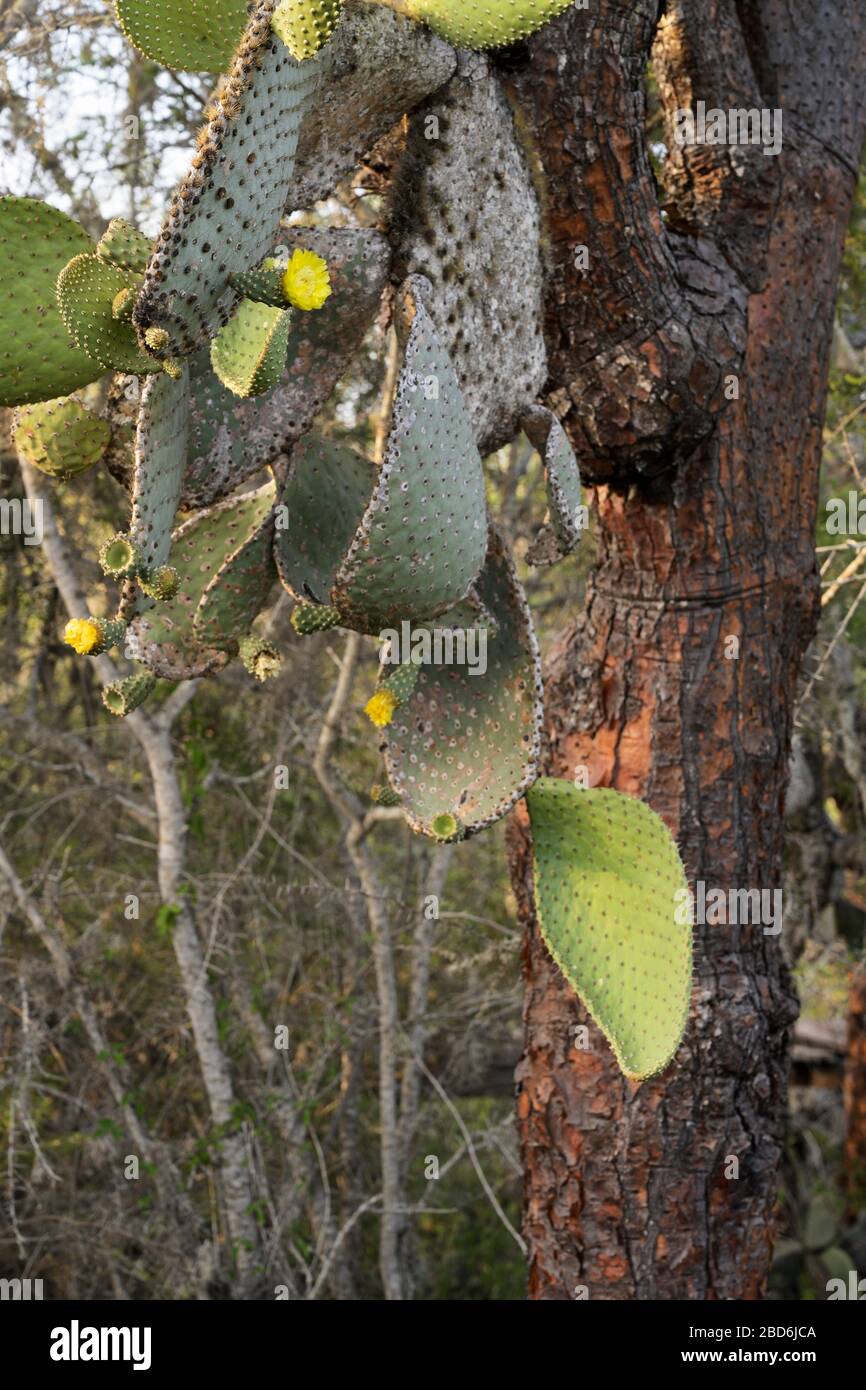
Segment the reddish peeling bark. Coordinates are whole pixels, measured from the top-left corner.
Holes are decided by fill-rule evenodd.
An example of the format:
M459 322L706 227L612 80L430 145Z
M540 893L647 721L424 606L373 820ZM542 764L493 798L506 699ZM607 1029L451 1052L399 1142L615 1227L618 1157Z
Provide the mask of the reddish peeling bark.
M549 240L547 336L551 367L549 398L563 418L594 490L600 547L584 614L563 634L547 664L549 772L566 778L586 764L591 785L613 786L649 801L677 836L690 879L723 889L779 886L783 804L796 681L817 618L819 590L813 547L821 437L835 289L866 119L866 11L858 0L672 0L657 32L655 67L667 115L702 98L711 106L782 107L784 144L778 159L754 149L677 149L668 163L667 219L661 219L643 141L643 69L657 18L655 2L640 0L571 11L533 38L508 80L537 143ZM677 1059L664 1075L638 1086L624 1082L598 1029L587 1052L574 1048L574 1028L587 1017L540 942L533 914L526 817L510 829L513 879L526 929L526 1044L518 1079L531 1297L627 1299L757 1299L763 1295L771 1247L776 1178L786 1110L787 1032L797 1007L778 941L757 926L697 926L694 1013ZM574 248L589 247L589 271L576 269ZM725 399L729 376L737 377L738 398Z

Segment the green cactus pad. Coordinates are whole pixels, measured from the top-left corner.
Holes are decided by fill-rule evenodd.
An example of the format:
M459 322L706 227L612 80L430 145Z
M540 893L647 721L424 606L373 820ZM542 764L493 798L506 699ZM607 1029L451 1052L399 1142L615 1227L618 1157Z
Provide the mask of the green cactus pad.
M181 379L175 380L164 374L148 378L142 390L135 444L132 509L130 535L140 554L140 568L147 577L168 563L171 549L171 531L180 501L188 450L189 414L189 398L187 372L185 367Z
M211 360L214 372L221 382L236 395L243 398L259 396L276 386L284 372L292 314L287 310L282 310L244 298L238 305L235 314L214 339L211 348Z
M110 222L96 248L96 253L99 258L120 268L138 274L143 274L151 253L151 242L123 218L115 218Z
M366 459L353 451L328 439L311 434L300 441L293 452L290 476L281 499L285 512L277 517L274 548L280 579L286 589L300 603L328 605L339 565L348 551L367 506L374 483L374 468Z
M294 630L301 636L306 636L314 633L328 630L340 624L340 614L336 609L327 605L320 605L301 602L296 605L291 617L291 624Z
M573 0L398 0L394 7L426 25L456 48L483 49L510 45L528 36L568 7ZM387 5L393 0L383 0Z
M299 65L269 28L274 0L260 0L245 32L228 77L214 105L215 113L204 130L189 173L174 196L147 269L134 320L141 336L150 327L163 327L170 336L169 356L186 356L210 339L228 319L237 297L228 277L258 265L270 251L291 184L301 118L316 89L323 65L322 54Z
M279 0L272 19L272 28L296 60L303 61L312 57L330 37L339 21L343 0Z
M386 674L387 668L383 668L383 677L380 682L380 686L393 694L399 704L405 703L415 688L419 672L419 666L409 660Z
M557 417L545 407L535 406L525 415L522 422L524 431L543 461L548 505L548 518L527 553L527 561L534 565L550 564L572 552L579 542L581 531L581 489L578 465L569 441Z
M64 268L57 279L57 301L62 319L73 342L104 367L130 373L143 374L161 371L161 363L140 350L132 323L113 317L114 302L122 290L135 287L136 279L133 274L90 254L75 256Z
M394 629L401 643L400 657L431 658L422 662L415 688L384 730L385 763L391 787L399 794L409 822L415 830L435 836L438 816L454 816L462 835L476 833L504 815L524 793L537 774L542 713L540 663L528 606L502 539L491 526L486 563L474 587L483 606L495 617L496 635L486 634L486 649L477 635L473 652L469 629L484 630L473 602L463 602L426 628L432 641L429 654L422 649L424 629L415 628L405 634L410 650L403 643L404 629ZM457 662L460 656L474 656L478 672L486 651L486 672L472 674L469 661ZM446 629L462 634L449 642ZM440 651L434 640L439 633Z
M272 511L275 489L271 481L257 491L231 498L212 508L195 514L176 531L172 539L172 563L182 578L179 590L171 600L147 607L131 622L126 639L130 654L160 677L176 680L208 674L225 666L237 641L247 634L245 629L234 632L230 639L212 644L202 641L194 628L196 616L206 590L211 589L225 570L232 586L239 586L238 569L231 564L250 541L258 545L261 529Z
M246 298L260 303L282 308L288 308L288 302L282 288L282 270L267 260L261 268L245 272L232 273L229 278L233 288Z
M541 933L553 957L610 1042L622 1071L637 1081L662 1071L674 1056L685 1030L692 988L692 929L688 919L688 887L676 844L661 818L644 803L608 788L582 789L564 781L541 777L527 796L532 829L536 906Z
M470 420L452 365L440 343L422 297L429 285L420 277L413 277L403 286L402 297L410 324L396 390L391 425L383 464L378 473L375 491L350 549L336 576L332 600L361 631L374 632L404 619L423 620L441 613L464 597L484 561L487 543L484 475Z
M265 602L277 576L273 556L273 519L269 514L261 525L226 562L205 588L195 616L194 633L201 642L218 646L235 641L246 634Z
M55 294L56 277L73 256L92 250L92 242L79 224L49 205L36 199L0 196L0 251L3 267L0 309L4 331L0 345L0 407L57 399L98 379L104 370L100 363L71 341L60 317Z
M175 71L222 72L227 68L245 27L248 13L247 0L114 0L119 24L128 40L144 55Z
M118 717L124 717L140 706L153 690L156 684L156 678L149 671L140 671L122 680L111 683L104 688L102 696L103 704L109 712Z
M101 460L109 444L111 433L109 425L77 401L68 397L21 406L14 417L13 438L18 452L37 469L66 481Z

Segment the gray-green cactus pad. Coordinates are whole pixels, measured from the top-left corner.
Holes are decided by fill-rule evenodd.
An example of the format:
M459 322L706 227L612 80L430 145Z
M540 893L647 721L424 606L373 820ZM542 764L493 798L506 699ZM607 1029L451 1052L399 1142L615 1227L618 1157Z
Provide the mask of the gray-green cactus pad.
M246 0L114 0L119 23L128 40L143 54L175 71L222 72L227 68L245 27L249 8Z
M327 47L328 74L303 114L295 170L286 211L306 208L330 194L339 182L351 174L380 137L389 132L402 117L428 95L443 85L455 70L456 57L452 48L420 25L388 9L355 0L347 0L340 23Z
M579 472L576 458L563 428L556 416L545 407L535 406L522 418L523 429L533 446L540 455L543 463L548 506L548 517L526 554L527 561L534 565L550 564L573 551L580 539L583 513Z
M484 632L483 620L469 602L461 604L430 626L433 637L440 632L441 651L432 643L431 661L423 664L412 695L395 712L391 723L385 727L385 762L389 780L413 829L435 836L442 817L454 816L460 837L477 832L503 816L525 792L537 776L542 712L540 661L529 610L502 538L491 526L486 564L475 586L480 601L496 621L495 635L487 634L486 646L471 646L470 627ZM463 654L474 657L480 671L480 653L486 654L486 671L473 675L468 661L453 660ZM449 646L446 628L465 634L453 640Z
M21 406L14 416L13 439L19 453L39 470L66 481L98 462L107 449L111 434L110 426L74 398L62 398Z
M145 572L150 572L168 562L171 549L171 531L179 505L188 451L189 413L188 373L185 365L180 379L173 379L164 374L148 378L143 388L136 435L132 513L130 538L137 549Z
M293 450L289 480L281 498L282 509L278 511L275 538L275 553L280 579L290 594L300 602L329 604L337 572L352 542L368 504L375 479L375 469L368 460L354 451L315 434L309 434Z
M204 643L218 645L233 641L246 634L265 602L277 576L273 554L273 517L269 514L259 528L223 566L204 591L194 621L194 633Z
M671 1060L684 1034L692 988L692 943L687 884L675 841L659 816L640 801L610 789L582 789L564 781L542 777L526 797L532 825L535 901L541 932L551 954L612 1045L622 1071L635 1080L660 1072Z
M128 653L160 677L177 680L208 674L226 664L232 652L233 643L245 634L240 630L232 634L232 641L205 643L195 631L195 619L205 591L224 573L233 587L239 583L237 568L231 564L248 543L257 544L261 529L272 511L275 493L274 483L270 482L257 491L229 499L208 510L195 514L173 534L171 560L181 577L180 590L173 599L157 604L142 599L142 611L131 623L127 633Z
M401 297L410 326L396 389L389 436L375 491L350 549L336 577L332 602L348 616L348 624L372 633L403 619L422 620L438 615L464 597L482 565L487 547L485 483L469 416L452 366L437 336L424 300L428 284L417 276L403 286Z
M237 296L227 281L230 273L244 272L258 265L271 249L291 183L301 118L323 71L322 53L299 65L269 27L275 0L260 0L247 28L191 168L174 197L147 270L133 318L141 334L154 325L169 333L168 356L187 355L213 336L230 315Z
M55 292L56 277L71 258L92 249L92 243L83 228L65 214L38 199L0 196L0 251L3 267L0 307L4 331L0 347L0 407L49 400L63 396L99 378L104 370L100 363L70 340L59 313Z
M211 362L215 373L222 383L236 395L243 398L260 396L273 388L283 375L292 315L289 311L246 299L241 299L231 320L220 331L211 344Z
M57 279L57 301L62 319L73 342L105 368L129 373L142 374L161 370L161 363L141 350L131 323L114 317L112 311L114 300L123 289L136 289L137 277L130 272L105 261L94 254L83 254L75 257L64 267Z
M481 452L486 455L515 437L522 413L537 399L547 377L546 351L541 328L543 303L542 226L538 198L512 112L494 68L484 56L461 53L457 72L445 88L410 114L406 151L393 186L395 273L425 275L434 286L429 308L464 392Z

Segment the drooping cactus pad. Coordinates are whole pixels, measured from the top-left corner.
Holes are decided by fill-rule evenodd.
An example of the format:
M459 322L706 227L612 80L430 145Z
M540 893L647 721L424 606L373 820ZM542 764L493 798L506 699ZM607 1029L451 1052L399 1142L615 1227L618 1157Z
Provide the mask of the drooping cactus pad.
M139 553L142 572L147 577L169 561L171 546L171 531L180 500L185 466L188 454L189 406L188 378L185 366L181 379L175 380L163 374L148 379L143 387L135 444L132 516L130 536Z
M0 406L4 406L52 400L80 388L102 376L103 366L70 340L59 313L54 290L58 274L72 257L92 250L92 243L82 226L48 204L35 199L4 196L0 198L0 252L3 264L0 303L4 331L0 343Z
M661 1071L671 1061L684 1032L692 989L692 929L688 922L686 881L676 844L661 818L644 803L608 788L582 789L562 780L541 778L527 795L532 828L536 909L542 934L554 959L609 1040L625 1075L639 1080Z
M261 532L273 508L275 488L271 481L257 491L229 499L208 510L195 514L174 533L171 550L172 564L181 577L177 595L166 602L148 606L132 622L126 635L129 653L158 676L176 680L207 674L224 666L247 629L238 627L226 638L220 619L210 621L223 599L236 613L246 608L248 592L261 596L263 587L262 571L272 576L270 557L249 571L238 560L249 545L261 557ZM210 612L206 620L207 641L196 630L196 619L206 591Z
M237 396L244 398L263 395L277 384L285 370L287 348L292 316L290 311L242 298L233 317L220 331L211 344L211 362L215 373L222 383Z
M329 605L338 569L352 542L369 501L376 471L368 460L354 451L321 436L309 434L293 450L290 478L280 500L286 511L286 525L276 524L275 551L280 580L298 602Z
M134 274L102 259L93 253L75 256L61 271L57 281L57 301L62 319L73 342L106 369L142 374L161 370L161 362L141 352L131 321L114 316L114 301L122 291L136 288L137 280Z
M510 45L529 35L567 8L573 0L399 0L397 7L428 26L457 48L482 49Z
M398 706L385 730L385 760L389 781L414 829L442 838L443 817L453 817L457 824L445 838L461 838L482 829L504 815L524 793L537 774L541 719L540 661L528 606L501 537L491 526L486 564L474 587L482 604L496 619L495 634L488 633L478 608L465 601L430 625L429 661L423 659L417 681L406 702ZM417 628L410 635L414 656L426 656ZM448 628L460 636L447 637Z
M249 8L246 0L115 0L116 13L121 27L128 40L144 55L175 71L222 72L227 68L245 27Z
M383 464L377 475L375 491L335 581L333 601L361 629L373 633L397 620L434 617L464 597L483 563L487 545L484 477L469 417L452 365L438 338L424 300L428 284L418 276L405 284L401 293L403 311L409 323Z
M577 461L560 422L553 413L544 407L535 406L523 417L523 428L528 438L542 458L548 505L548 518L527 553L527 561L534 565L550 564L570 553L576 546L580 538L582 523L581 487Z
M228 318L237 297L227 277L259 265L270 250L289 191L301 119L306 106L315 91L323 65L322 54L299 65L269 28L275 0L259 0L192 162L192 167L174 197L147 270L133 318L142 337L148 328L161 327L168 335L167 356L186 356L211 337Z
M108 446L111 433L109 425L75 399L61 398L23 406L16 412L13 429L14 443L19 453L37 468L62 480L69 479L99 461Z

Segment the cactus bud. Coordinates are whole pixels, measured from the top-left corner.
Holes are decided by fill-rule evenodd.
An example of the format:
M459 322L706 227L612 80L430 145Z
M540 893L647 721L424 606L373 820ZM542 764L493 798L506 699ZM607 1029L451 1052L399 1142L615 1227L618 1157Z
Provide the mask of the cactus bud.
M126 633L126 624L119 620L86 617L70 619L64 630L64 641L80 655L98 656L112 647L123 643Z
M463 839L465 835L465 831L455 816L450 813L443 813L434 817L431 823L431 830L434 838L441 842L448 842Z
M156 326L151 326L145 330L144 339L146 346L154 353L163 353L168 346L170 341L168 332L163 328Z
M163 370L168 376L174 380L181 379L183 371L183 365L180 359L172 358L164 358L162 364Z
M389 787L376 784L372 784L369 794L372 801L376 804L385 807L391 807L398 806L401 800L398 794Z
M142 591L150 597L158 601L169 601L177 594L180 584L180 577L177 570L169 565L163 565L145 577L139 575L139 583Z
M246 670L258 680L263 682L278 675L281 664L281 655L271 642L251 635L240 642L240 658Z
M128 536L118 532L101 546L99 554L99 562L104 573L115 578L125 578L135 573L140 559L139 552Z
M127 286L117 292L112 301L112 318L130 323L132 319L132 313L136 298L135 291Z

